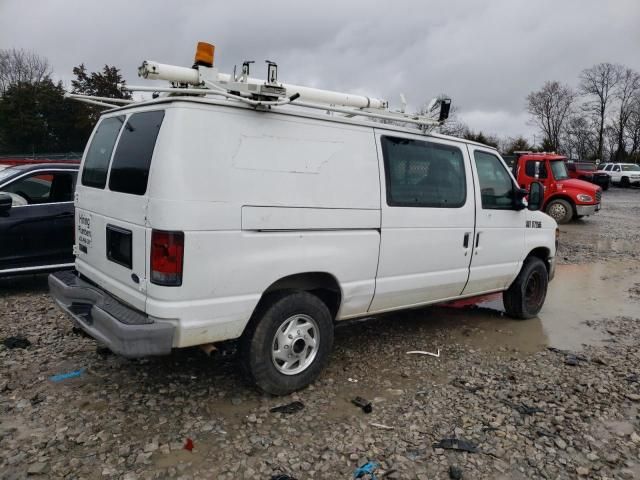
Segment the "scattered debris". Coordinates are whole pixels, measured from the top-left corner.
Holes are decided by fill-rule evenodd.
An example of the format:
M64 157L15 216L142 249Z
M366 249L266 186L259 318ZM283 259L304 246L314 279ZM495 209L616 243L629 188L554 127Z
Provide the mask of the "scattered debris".
M274 413L278 413L289 414L295 413L304 409L304 404L299 401L295 401L288 404L284 405L277 406L270 409L270 412Z
M463 380L459 378L455 378L451 383L452 385L467 391L474 394L478 391L483 389L483 386L475 386L469 385Z
M461 480L463 477L463 472L461 468L457 466L453 465L452 464L449 468L449 475L450 479L457 480Z
M193 440L191 438L187 438L183 447L186 451L187 450L191 452L193 450L194 446Z
M24 349L30 346L31 342L25 337L21 336L11 336L13 337L8 337L3 340L4 346L9 349Z
M369 425L373 427L385 430L394 430L395 427L382 424L378 423L370 423Z
M510 407L514 409L520 413L524 415L531 415L535 413L544 413L544 410L537 407L531 407L523 403L517 404L504 399L502 399L501 402Z
M351 378L349 377L347 380L352 383L357 383L358 381L357 379Z
M48 378L53 382L60 382L69 379L79 377L85 372L85 368L81 368L81 369L74 371L73 371L66 373L54 375Z
M438 348L437 353L435 353L424 351L411 351L405 352L408 354L414 354L427 355L439 358L440 356L440 348L439 350Z
M573 354L567 354L567 357L566 355L564 364L571 366L577 366L578 364L578 358Z
M376 462L370 461L359 467L354 471L353 476L354 479L364 478L368 474L370 480L378 480L374 472L381 466Z
M368 414L372 412L372 407L371 402L361 397L357 396L352 400L351 401L353 404L359 407L363 410L364 413Z
M274 474L276 475L272 475L271 480L297 480L296 478L290 475L286 474Z
M478 453L479 451L477 447L471 442L463 439L449 438L445 438L433 443L433 449L439 448L451 450L465 451L471 453Z

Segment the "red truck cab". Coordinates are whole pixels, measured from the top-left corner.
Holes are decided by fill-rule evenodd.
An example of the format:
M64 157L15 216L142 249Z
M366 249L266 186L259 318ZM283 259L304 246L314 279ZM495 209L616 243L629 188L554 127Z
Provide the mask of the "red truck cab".
M566 157L553 153L517 152L518 156L514 164L514 175L520 187L528 190L532 181L540 181L544 187L544 199L542 210L552 217L559 224L567 223L573 219L593 214L600 210L602 188L586 181L570 178L566 165Z

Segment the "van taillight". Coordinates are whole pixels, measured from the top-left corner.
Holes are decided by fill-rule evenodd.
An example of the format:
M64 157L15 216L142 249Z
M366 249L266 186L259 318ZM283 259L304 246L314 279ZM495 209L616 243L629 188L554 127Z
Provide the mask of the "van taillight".
M151 238L151 253L150 258L151 270L150 279L152 283L165 286L180 286L182 283L183 263L184 245L184 232L159 231L153 230Z

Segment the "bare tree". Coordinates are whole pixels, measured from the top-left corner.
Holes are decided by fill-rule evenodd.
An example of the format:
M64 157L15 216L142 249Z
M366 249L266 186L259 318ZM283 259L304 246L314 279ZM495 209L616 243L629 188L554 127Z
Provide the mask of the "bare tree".
M7 88L11 85L23 82L32 83L40 82L51 75L52 71L51 67L47 59L38 55L33 52L20 49L0 49L0 96L3 95Z
M595 136L592 128L592 124L582 115L578 114L574 114L568 119L566 127L563 133L563 143L566 147L569 154L576 154L580 160L587 160L594 151Z
M618 107L617 118L615 119L616 129L618 136L617 147L615 155L617 161L622 161L626 155L626 133L629 121L640 93L640 74L631 69L627 68L621 72L619 81L614 91L614 96L617 101Z
M530 93L527 97L527 109L531 116L534 124L540 128L546 138L547 142L556 151L560 149L560 138L564 124L571 112L571 108L573 104L576 94L569 86L563 85L556 81L547 81L544 85L541 90Z
M597 144L597 157L602 159L607 107L614 89L620 80L622 68L620 65L608 63L599 63L590 68L583 70L580 76L580 84L579 89L580 93L591 98L587 105L588 109L595 119L598 131Z
M627 139L630 145L629 154L632 157L640 156L640 92L638 92L635 97L632 103L631 112L628 123L627 134Z

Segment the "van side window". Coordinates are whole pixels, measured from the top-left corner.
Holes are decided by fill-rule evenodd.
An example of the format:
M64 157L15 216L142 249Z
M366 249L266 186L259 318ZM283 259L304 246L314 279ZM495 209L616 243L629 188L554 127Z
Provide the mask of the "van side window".
M488 153L480 151L475 151L474 155L481 192L482 209L511 209L513 205L513 193L514 185L512 179L498 157Z
M545 162L542 161L538 162L531 160L526 162L525 167L525 174L530 177L535 178L535 164L538 163L540 164L539 169L539 177L537 178L543 179L547 179L547 174Z
M466 200L466 179L463 155L459 148L423 141L384 136L381 139L384 161L387 190L387 205L392 206L400 206L446 208L457 208L463 206Z
M98 127L89 147L85 160L81 180L82 185L101 189L105 187L109 163L115 143L125 118L124 116L119 116L104 119Z
M131 115L124 127L115 152L109 179L109 189L113 191L138 195L145 195L147 188L147 184L151 161L157 138L164 116L164 110L138 113Z

